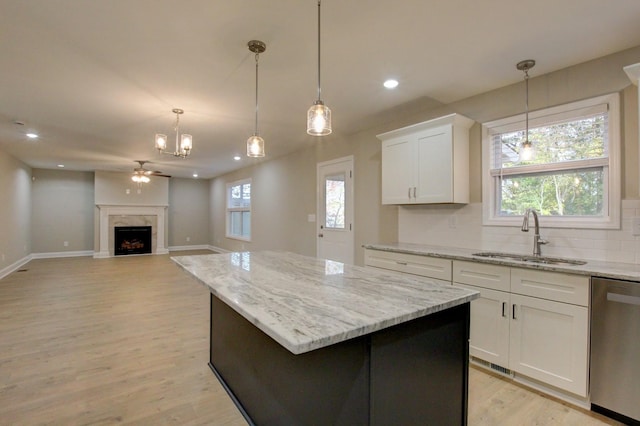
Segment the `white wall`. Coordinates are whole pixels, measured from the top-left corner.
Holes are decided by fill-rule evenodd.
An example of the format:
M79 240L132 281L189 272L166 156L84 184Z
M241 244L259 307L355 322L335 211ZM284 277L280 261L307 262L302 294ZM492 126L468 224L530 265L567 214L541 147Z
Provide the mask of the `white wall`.
M0 151L0 278L5 275L22 262L26 261L28 256L31 252L31 231L30 227L31 209L31 168L8 154Z

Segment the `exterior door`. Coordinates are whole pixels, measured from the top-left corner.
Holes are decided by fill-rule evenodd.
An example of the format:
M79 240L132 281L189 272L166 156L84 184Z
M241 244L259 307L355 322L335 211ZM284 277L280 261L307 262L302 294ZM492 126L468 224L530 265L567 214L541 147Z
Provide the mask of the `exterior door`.
M349 264L353 264L354 260L353 206L353 155L321 163L317 167L318 196L317 219L317 257Z

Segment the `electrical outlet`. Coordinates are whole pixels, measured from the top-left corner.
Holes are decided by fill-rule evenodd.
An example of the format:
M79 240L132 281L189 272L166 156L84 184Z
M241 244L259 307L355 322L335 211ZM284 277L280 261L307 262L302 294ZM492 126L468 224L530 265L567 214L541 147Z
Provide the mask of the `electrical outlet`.
M2 253L1 258L1 259L4 263L5 259L5 255L6 254Z
M64 247L68 247L69 246L69 242L68 241L64 241L63 244Z
M190 240L190 237L186 237L186 241L189 242L190 242L191 238Z
M640 236L640 217L634 217L632 220L632 235L635 236Z

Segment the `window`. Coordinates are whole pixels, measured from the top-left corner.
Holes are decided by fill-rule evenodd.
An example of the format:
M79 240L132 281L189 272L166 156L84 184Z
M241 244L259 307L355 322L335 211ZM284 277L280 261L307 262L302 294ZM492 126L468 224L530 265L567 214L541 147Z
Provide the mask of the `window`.
M485 225L515 225L521 223L526 208L534 208L544 219L544 227L600 228L620 228L620 168L619 95L613 94L529 113L529 138L535 149L535 156L529 161L519 159L520 145L525 136L525 114L483 124L483 217Z
M232 183L227 185L227 237L250 241L251 237L251 180L245 180Z

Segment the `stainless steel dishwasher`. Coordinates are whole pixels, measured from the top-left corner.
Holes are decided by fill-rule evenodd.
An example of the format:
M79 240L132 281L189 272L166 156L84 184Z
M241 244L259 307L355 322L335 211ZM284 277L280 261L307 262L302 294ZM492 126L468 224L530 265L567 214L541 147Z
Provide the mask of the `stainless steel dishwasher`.
M640 424L640 283L600 278L592 278L591 347L590 386L592 409L628 424Z

